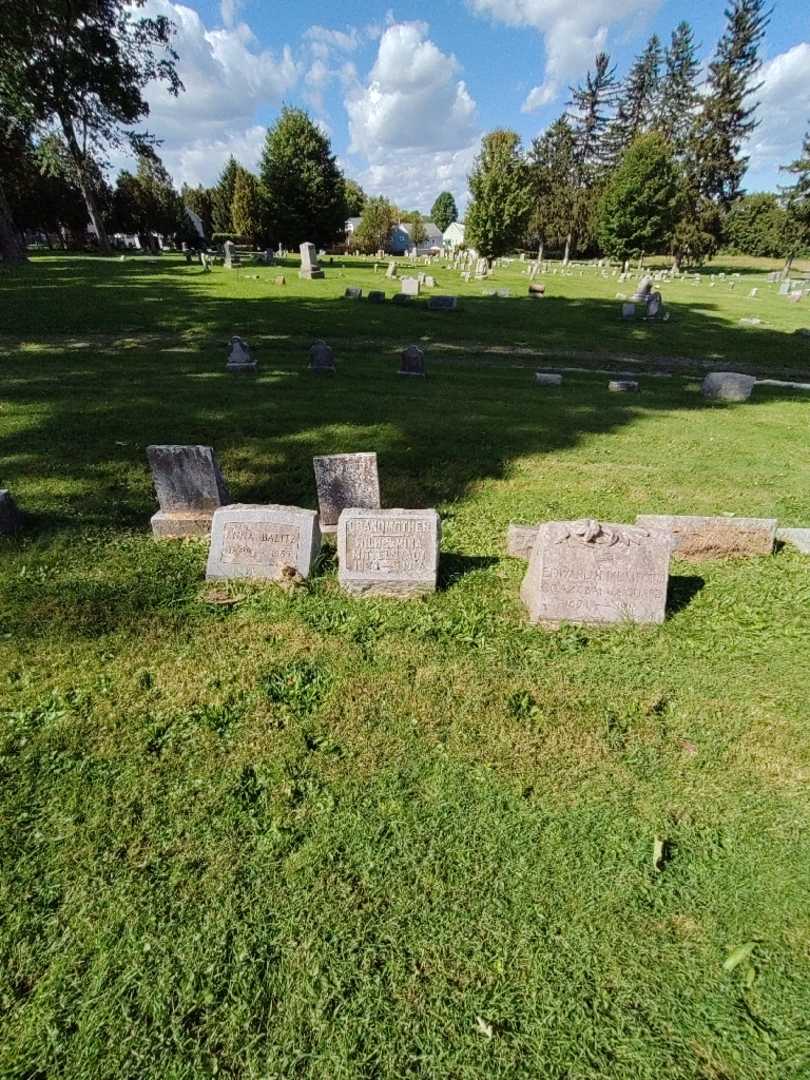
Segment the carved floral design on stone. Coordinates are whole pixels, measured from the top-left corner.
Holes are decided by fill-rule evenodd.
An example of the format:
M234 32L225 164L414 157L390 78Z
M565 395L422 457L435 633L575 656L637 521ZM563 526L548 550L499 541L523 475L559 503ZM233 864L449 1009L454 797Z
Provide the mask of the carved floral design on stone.
M610 547L620 544L627 547L640 544L650 536L649 531L635 527L630 527L619 530L604 525L595 519L584 519L576 522L551 526L553 533L552 543L559 544L569 540L585 545L594 545Z

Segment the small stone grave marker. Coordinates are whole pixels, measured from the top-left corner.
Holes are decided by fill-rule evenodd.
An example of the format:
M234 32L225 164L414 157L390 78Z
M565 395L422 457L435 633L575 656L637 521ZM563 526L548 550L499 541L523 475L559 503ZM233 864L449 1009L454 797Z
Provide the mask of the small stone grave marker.
M805 555L810 555L810 528L781 528L777 530L776 536L779 541L790 544L795 547L801 553Z
M336 371L336 366L334 353L330 346L322 340L318 340L310 347L310 370L316 373L334 374Z
M0 489L0 535L12 535L20 529L22 525L22 516L12 496L8 489Z
M315 511L289 506L273 505L233 504L216 510L213 516L211 541L206 576L208 580L230 579L291 580L297 576L308 578L321 546L318 516Z
M420 292L420 286L418 278L410 277L405 277L401 279L401 294L409 296L419 296Z
M563 378L562 374L536 371L535 374L535 383L539 385L551 385L558 386L562 384Z
M747 401L750 397L756 381L756 377L734 372L712 372L705 376L702 385L702 394L705 399L738 402Z
M435 591L439 564L440 522L438 513L432 509L409 510L405 509L379 510L347 509L340 516L338 527L339 584L349 595L406 598L422 596Z
M622 304L621 315L622 313L622 319L627 320L634 319L636 314L636 304L631 302L626 302Z
M238 336L233 336L229 341L230 349L226 367L229 372L240 373L255 373L257 369L257 362L251 353L247 342Z
M306 280L319 279L324 278L324 271L319 268L316 252L315 245L309 242L300 245L300 252L301 266L299 272L299 277Z
M397 268L395 262L392 261L388 263L386 274L386 278L392 279L397 277Z
M351 508L376 509L380 508L380 491L376 453L372 452L353 453L317 456L313 458L313 464L320 515L320 526L323 533L336 533L338 520L342 511Z
M411 345L402 350L399 372L400 375L418 376L426 376L424 355L424 351L415 345Z
M530 283L528 289L528 296L536 298L543 297L545 292L545 285L541 283Z
M455 296L440 295L429 298L427 306L429 311L454 311L458 309L458 298Z
M411 296L405 293L397 293L392 298L392 303L399 305L408 303L411 299Z
M371 303L385 303L385 292L378 290L373 290L368 293L367 300Z
M657 530L586 520L543 524L538 530L521 590L521 599L528 609L531 623L555 626L563 622L591 624L627 622L644 623L662 623L665 617L670 554L667 533Z
M528 561L531 555L541 524L529 525L514 523L510 523L507 529L506 546L508 555Z
M638 381L626 379L610 380L608 384L608 391L618 393L639 392L639 385Z
M279 286L286 286L286 279L284 275L278 275L273 280L274 285Z
M716 516L712 517L665 515L637 515L636 522L637 526L663 530L670 537L672 548L684 557L695 558L709 558L730 555L772 555L776 537L777 519Z
M214 510L230 501L230 495L216 461L212 447L196 445L149 445L146 450L160 509L151 519L152 532L156 539L164 539L209 535Z
M362 298L362 288L356 287L347 287L344 294L344 298L354 300L358 300Z

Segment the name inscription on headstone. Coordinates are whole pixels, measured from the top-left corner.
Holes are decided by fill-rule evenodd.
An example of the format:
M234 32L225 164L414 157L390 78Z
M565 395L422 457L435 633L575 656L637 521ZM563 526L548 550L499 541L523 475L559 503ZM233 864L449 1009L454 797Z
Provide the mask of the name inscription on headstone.
M239 563L261 566L267 565L292 566L296 564L301 531L296 527L231 522L225 524L221 561L226 564Z
M346 509L340 516L338 527L339 580L342 587L352 595L376 595L398 597L420 596L435 591L438 571L440 526L439 517L435 510L366 510Z
M244 578L278 580L297 574L304 578L308 576L320 549L321 541L317 512L296 507L276 505L232 504L214 512L207 570L207 579L237 579Z

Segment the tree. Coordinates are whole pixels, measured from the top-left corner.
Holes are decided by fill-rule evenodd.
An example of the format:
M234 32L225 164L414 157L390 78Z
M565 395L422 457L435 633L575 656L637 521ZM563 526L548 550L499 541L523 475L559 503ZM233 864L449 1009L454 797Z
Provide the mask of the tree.
M360 185L354 180L346 178L344 181L344 192L346 204L346 217L348 218L361 216L364 208L367 197Z
M409 232L413 244L417 247L422 244L427 240L428 235L422 215L419 211L414 211L410 216L409 222L410 226Z
M236 177L231 215L234 232L239 236L245 239L250 246L255 249L258 244L261 230L261 202L258 181L249 171L240 167Z
M465 241L489 261L513 249L524 234L532 207L528 168L522 156L520 137L514 131L499 129L483 136L481 149L469 179L469 187L472 198L466 217Z
M436 199L431 210L431 219L439 230L444 233L451 223L457 221L458 217L458 212L455 200L451 192L443 191Z
M343 235L347 216L344 182L327 138L304 110L285 106L277 122L268 130L260 170L267 206L269 228L272 235L287 247L295 247L306 241L325 246Z
M733 0L732 5L726 12L727 26L709 68L707 86L690 153L696 185L699 192L725 209L741 194L741 182L749 160L739 152L758 124L754 114L758 104L752 97L762 84L753 85L752 81L760 66L758 50L771 14L764 7L764 0Z
M561 251L572 234L575 210L577 205L577 167L574 134L568 119L564 114L550 126L542 136L533 140L528 156L533 204L528 230L533 241Z
M385 250L388 245L390 233L398 218L396 210L389 201L382 196L367 198L359 225L353 236L354 245L360 250L367 253L372 253L381 250Z
M724 243L735 253L760 257L777 257L783 255L785 240L786 211L780 206L776 195L767 192L742 196L732 205L723 222Z
M810 129L804 137L800 158L781 169L796 177L795 184L781 188L786 217L785 228L785 274L789 273L794 259L798 255L810 250Z
M597 233L602 250L612 257L623 260L650 252L669 250L671 238L680 214L680 178L671 148L660 133L654 132L637 138L626 152L610 178L598 204Z
M234 232L232 217L232 209L237 175L241 167L235 158L230 155L217 183L212 191L212 232L229 234Z
M682 205L688 209L675 225L671 242L671 249L673 257L673 270L678 271L683 263L699 265L716 252L722 225L722 214L715 203L696 192L687 182L683 188Z
M659 89L657 127L670 142L678 158L683 159L692 135L699 98L697 83L700 64L697 58L697 50L692 29L688 22L682 21L672 33L670 45L665 51L664 70Z
M210 238L213 232L213 195L215 189L207 188L202 185L193 188L183 183L180 195L184 206L194 213L200 218L205 236Z
M616 161L638 136L654 126L658 103L662 54L661 44L657 35L652 35L643 53L635 61L625 82L615 118L610 125L608 139Z
M170 46L173 25L166 16L141 17L136 14L146 0L51 0L24 5L8 4L0 6L0 52L4 56L0 85L0 110L19 120L25 118L42 125L59 124L101 250L109 251L97 184L97 156L109 146L129 141L133 146L143 146L149 139L130 130L150 113L143 92L148 82L164 81L173 95L183 88L175 68L177 56Z
M118 231L147 234L153 232L169 237L186 230L186 217L182 202L174 188L172 180L160 159L151 147L145 147L138 154L136 174L123 171L118 176L113 197L112 222Z

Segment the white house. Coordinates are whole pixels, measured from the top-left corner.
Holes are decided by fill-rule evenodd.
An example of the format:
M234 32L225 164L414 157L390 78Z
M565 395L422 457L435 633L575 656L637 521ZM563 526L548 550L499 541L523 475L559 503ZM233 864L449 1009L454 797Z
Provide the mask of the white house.
M465 232L465 227L463 222L456 221L451 223L443 233L443 240L444 246L452 250L464 244Z

